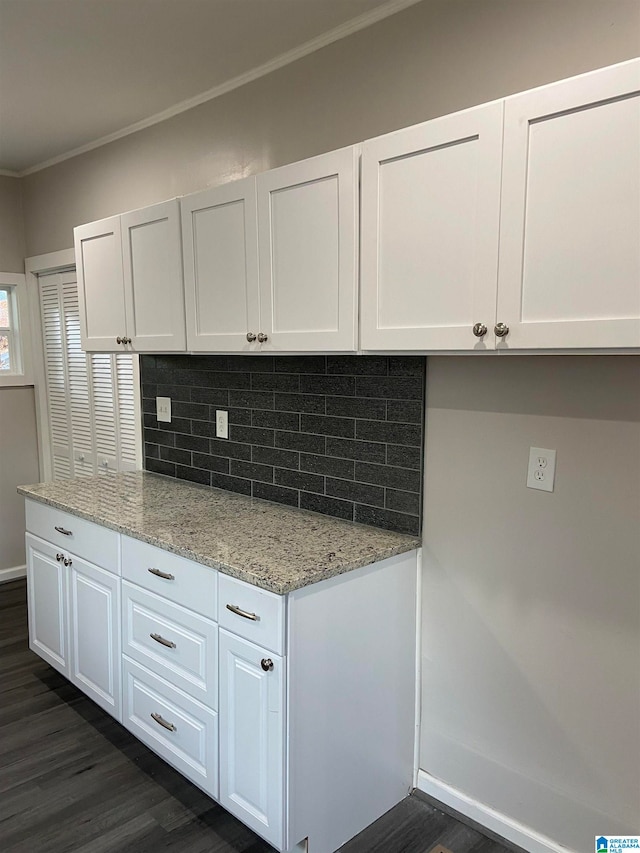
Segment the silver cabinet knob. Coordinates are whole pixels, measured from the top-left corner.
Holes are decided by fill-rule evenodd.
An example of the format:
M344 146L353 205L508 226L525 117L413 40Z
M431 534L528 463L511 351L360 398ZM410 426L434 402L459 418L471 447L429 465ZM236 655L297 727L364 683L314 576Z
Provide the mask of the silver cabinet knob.
M262 659L261 661L261 665L262 669L266 672L273 670L274 666L273 662L271 659L267 658L268 659Z
M56 561L60 562L64 559L64 555L61 553L57 553L56 556Z
M119 335L116 339L117 344L121 344L124 342L122 337L120 336Z
M130 344L132 343L132 339L129 337L127 337L123 339L123 342L126 344Z
M475 336L479 338L484 336L487 332L487 326L481 323L476 323L473 327L472 331Z
M69 558L65 558L64 560L63 558L63 563L65 566L69 566L72 565L72 560Z
M509 332L509 327L505 324L499 321L494 328L494 332L497 337L504 338Z
M246 338L248 342L254 342L256 339L256 334L252 332L248 332L246 335Z
M263 343L267 341L268 339L268 335L261 332L257 335L257 339L259 343Z

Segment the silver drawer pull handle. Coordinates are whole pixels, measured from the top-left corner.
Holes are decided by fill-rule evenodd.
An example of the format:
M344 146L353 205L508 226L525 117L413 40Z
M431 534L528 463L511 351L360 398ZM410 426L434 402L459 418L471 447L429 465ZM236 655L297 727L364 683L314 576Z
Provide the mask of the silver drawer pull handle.
M68 530L63 527L59 526L55 526L55 530L60 533L66 536L70 536L72 535L72 531Z
M170 731L176 731L176 726L172 723L166 721L160 714L156 713L151 713L151 717L160 725Z
M176 644L172 641L168 640L164 638L159 634L155 633L150 633L150 637L159 643L167 647L172 648L176 648Z
M155 568L148 568L148 572L154 575L163 579L170 580L174 580L175 576L169 573L163 572Z
M227 609L235 614L247 619L254 621L260 621L260 617L254 613L250 613L241 609L238 605L226 604Z

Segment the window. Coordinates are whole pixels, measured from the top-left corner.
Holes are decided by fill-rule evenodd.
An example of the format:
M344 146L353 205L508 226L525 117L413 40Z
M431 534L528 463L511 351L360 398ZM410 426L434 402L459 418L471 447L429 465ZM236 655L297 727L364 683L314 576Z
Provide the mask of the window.
M23 331L28 319L25 288L24 276L19 274L0 273L0 386L9 385L30 384L27 368L27 356L25 335Z

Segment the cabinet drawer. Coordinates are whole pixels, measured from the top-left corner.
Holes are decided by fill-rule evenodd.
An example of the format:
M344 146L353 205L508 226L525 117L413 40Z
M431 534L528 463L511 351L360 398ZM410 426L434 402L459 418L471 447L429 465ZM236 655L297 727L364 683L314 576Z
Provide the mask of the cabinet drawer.
M122 586L123 614L123 649L125 654L211 708L216 709L218 692L217 683L217 624L180 606L125 581Z
M26 526L28 531L51 543L62 551L72 553L116 574L120 574L119 551L119 533L42 503L26 499Z
M212 796L218 797L218 721L217 714L194 700L125 656L123 660L124 704L123 723L131 732L184 775Z
M231 632L279 654L284 654L284 612L285 598L222 574L219 577L219 624Z
M122 574L125 579L209 618L216 620L217 612L217 571L136 539L122 536Z

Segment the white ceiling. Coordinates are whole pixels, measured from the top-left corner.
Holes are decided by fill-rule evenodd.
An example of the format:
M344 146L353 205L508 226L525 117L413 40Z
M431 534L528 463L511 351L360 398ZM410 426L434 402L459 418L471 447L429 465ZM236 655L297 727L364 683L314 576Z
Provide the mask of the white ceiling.
M0 0L0 171L21 174L99 144L192 106L411 4L418 0Z

